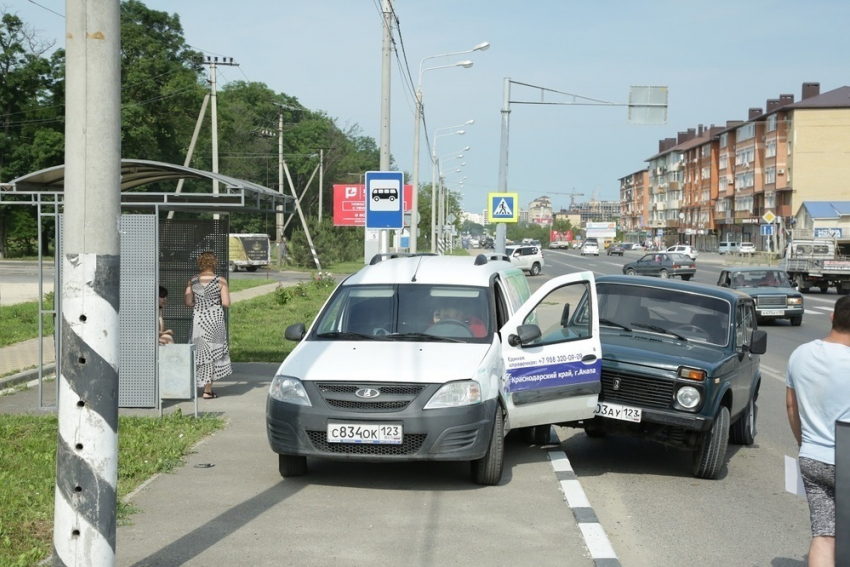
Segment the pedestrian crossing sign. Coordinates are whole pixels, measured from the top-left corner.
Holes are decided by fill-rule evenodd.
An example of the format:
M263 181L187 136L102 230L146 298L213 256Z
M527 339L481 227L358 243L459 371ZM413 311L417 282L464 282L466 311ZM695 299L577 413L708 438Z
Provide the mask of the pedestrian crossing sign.
M517 193L488 193L488 205L489 221L495 223L514 223L518 222L519 215L518 198Z

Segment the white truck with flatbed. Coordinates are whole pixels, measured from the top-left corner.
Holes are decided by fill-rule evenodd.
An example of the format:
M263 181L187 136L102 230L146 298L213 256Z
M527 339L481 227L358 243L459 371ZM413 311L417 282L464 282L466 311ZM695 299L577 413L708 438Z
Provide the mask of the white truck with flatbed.
M850 243L845 243L832 239L811 238L813 239L793 239L787 246L779 267L786 271L790 279L799 290L805 293L816 287L823 293L827 292L830 287L835 287L838 294L845 295L850 294Z

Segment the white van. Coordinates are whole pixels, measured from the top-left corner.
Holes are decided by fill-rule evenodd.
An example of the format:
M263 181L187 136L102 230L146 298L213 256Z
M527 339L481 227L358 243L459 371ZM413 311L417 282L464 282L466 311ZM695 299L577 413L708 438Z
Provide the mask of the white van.
M375 256L371 264L340 283L308 330L303 323L287 327L285 337L300 342L279 368L271 384L266 409L269 445L279 456L279 472L284 477L305 475L308 457L369 461L449 460L470 462L473 481L490 486L501 481L505 433L520 428L531 442L547 443L551 424L592 418L601 388L601 356L594 276L588 271L552 278L531 297L525 275L500 254L472 257L392 254ZM591 317L578 317L571 311L585 295L592 301Z
M740 243L733 241L721 241L718 248L718 253L722 255L728 253L737 253L739 250Z

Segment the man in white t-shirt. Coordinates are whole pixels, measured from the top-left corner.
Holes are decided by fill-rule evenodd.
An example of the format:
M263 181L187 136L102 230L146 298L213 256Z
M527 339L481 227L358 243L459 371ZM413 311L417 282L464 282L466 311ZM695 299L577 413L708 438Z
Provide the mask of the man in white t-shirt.
M829 336L799 346L789 358L786 385L786 405L790 426L800 448L799 462L810 510L812 529L812 540L809 552L809 567L835 566L835 424L837 420L850 421L850 296L842 296L836 302L832 317L832 328Z

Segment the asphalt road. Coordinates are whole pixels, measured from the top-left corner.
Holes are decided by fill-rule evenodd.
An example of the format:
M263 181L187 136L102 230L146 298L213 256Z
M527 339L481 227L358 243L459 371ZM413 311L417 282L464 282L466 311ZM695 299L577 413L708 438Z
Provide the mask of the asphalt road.
M829 315L838 296L832 291L828 294L806 294L803 325L793 328L786 320L762 326L768 332L768 352L760 358L763 378L759 401L757 443L751 447L729 446L726 468L720 479L713 481L695 479L690 472L690 454L640 440L613 437L592 439L575 429L555 428L590 501L623 565L669 566L694 565L745 565L781 567L804 567L810 537L808 509L804 498L794 496L784 491L784 455L796 456L796 444L788 426L784 403L787 358L797 345L826 335L830 327ZM546 250L544 274L529 280L533 289L554 276L576 270L591 270L597 275L622 274L622 265L639 258L642 252L628 252L623 256L581 257L577 251ZM723 256L701 253L697 260L697 273L693 281L715 285L725 262Z

